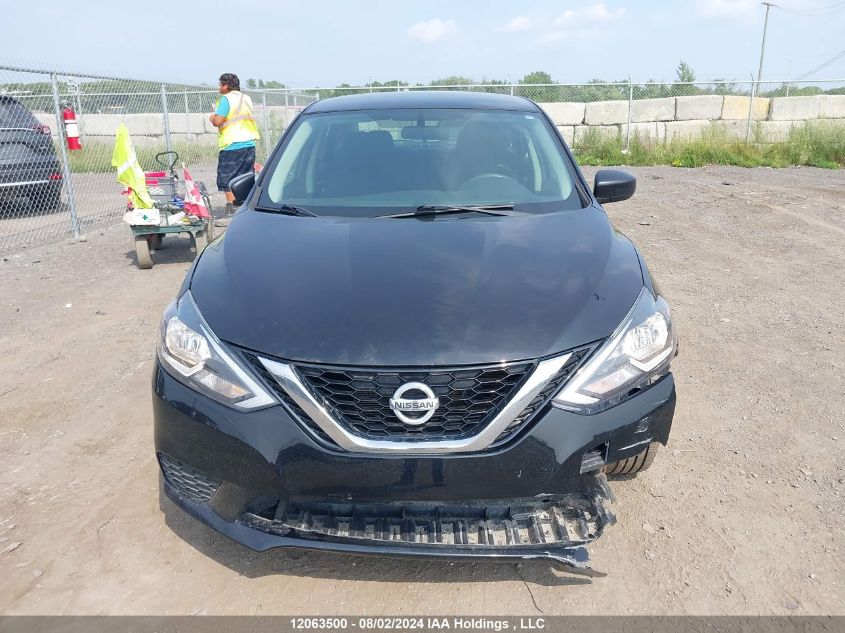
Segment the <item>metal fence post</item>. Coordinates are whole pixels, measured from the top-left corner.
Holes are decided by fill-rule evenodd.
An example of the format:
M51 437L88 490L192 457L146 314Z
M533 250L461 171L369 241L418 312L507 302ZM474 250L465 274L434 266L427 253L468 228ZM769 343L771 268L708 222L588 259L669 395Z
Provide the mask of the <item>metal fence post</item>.
M514 85L515 84L511 83L510 88L510 95L513 96L514 94Z
M262 92L262 97L263 109L262 113L264 133L265 157L269 157L270 150L269 143L270 132L268 122L267 109L266 92Z
M167 100L166 86L162 82L161 87L161 101L162 105L164 129L165 137L166 149L168 152L172 151L172 144Z
M756 90L757 84L754 80L754 77L752 73L751 77L752 85L751 95L749 105L747 122L746 139L745 139L747 144L750 141L751 129L753 106L753 102L756 96Z
M631 126L632 112L633 90L633 85L631 79L629 75L628 83L629 81L629 89L628 110L627 123L625 144L624 153L628 153L630 146L630 136Z
M186 131L189 137L191 133L190 117L188 95L187 87L184 91L185 121L186 119Z
M58 84L55 73L51 73L50 76L58 136L58 143L60 147L62 159L62 170L68 198L68 203L70 208L71 224L75 239L80 237L80 229L76 206L75 193L71 173L67 148L64 133L64 126L59 98Z

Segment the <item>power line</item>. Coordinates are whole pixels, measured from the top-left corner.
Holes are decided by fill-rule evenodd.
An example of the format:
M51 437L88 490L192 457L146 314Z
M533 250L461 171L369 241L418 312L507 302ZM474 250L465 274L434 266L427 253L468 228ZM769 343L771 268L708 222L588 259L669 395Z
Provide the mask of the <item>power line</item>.
M845 49L835 56L815 68L800 76L795 79L795 81L799 81L806 78L833 63L839 59L845 56Z
M810 16L825 15L823 14L834 12L841 9L845 9L845 2L838 2L838 3L824 7L819 7L808 9L791 9L776 5L774 6L784 12L804 16Z

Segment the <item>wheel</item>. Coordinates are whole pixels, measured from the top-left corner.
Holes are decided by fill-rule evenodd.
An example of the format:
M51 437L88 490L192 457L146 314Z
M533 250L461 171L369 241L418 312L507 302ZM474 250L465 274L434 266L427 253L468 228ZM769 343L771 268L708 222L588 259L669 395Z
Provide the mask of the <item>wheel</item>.
M194 235L194 240L196 252L196 258L200 255L208 243L207 235L204 230L199 230Z
M164 249L164 233L158 233L150 236L149 244L152 249L156 251Z
M149 269L153 267L153 261L150 252L149 243L146 235L136 235L134 239L138 269Z
M28 194L28 196L31 207L37 210L46 211L53 210L60 206L61 198L61 185L56 186L51 184L42 186L32 190Z
M633 475L647 470L652 464L657 454L660 444L657 442L651 442L645 451L628 458L609 464L605 468L605 472L607 476Z

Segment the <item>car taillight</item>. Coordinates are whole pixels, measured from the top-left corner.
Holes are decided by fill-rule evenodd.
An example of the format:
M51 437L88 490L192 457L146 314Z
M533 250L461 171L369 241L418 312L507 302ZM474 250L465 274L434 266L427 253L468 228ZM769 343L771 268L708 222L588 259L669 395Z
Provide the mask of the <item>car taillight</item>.
M35 130L40 133L44 135L49 135L51 134L51 130L49 126L44 124L39 124L34 127Z
M60 172L54 172L49 175L49 179L52 180L62 180L63 176Z

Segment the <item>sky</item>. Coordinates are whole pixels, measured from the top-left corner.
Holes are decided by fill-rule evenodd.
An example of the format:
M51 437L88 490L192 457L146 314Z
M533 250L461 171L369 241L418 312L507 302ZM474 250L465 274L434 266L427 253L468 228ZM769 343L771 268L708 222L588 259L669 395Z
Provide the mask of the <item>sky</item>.
M64 69L163 81L215 84L221 72L234 72L241 77L280 81L292 87L331 87L343 82L354 85L396 79L414 83L454 75L480 79L518 79L532 71L545 70L558 82L581 82L593 79L673 80L680 59L692 66L698 79L746 79L757 72L765 9L758 0L612 0L594 1L402 0L239 0L222 3L190 0L154 5L108 1L0 0L4 26L0 40L0 64L49 65ZM834 0L779 0L770 13L763 79L782 80L804 74L845 50L845 3ZM845 54L812 78L845 79Z

